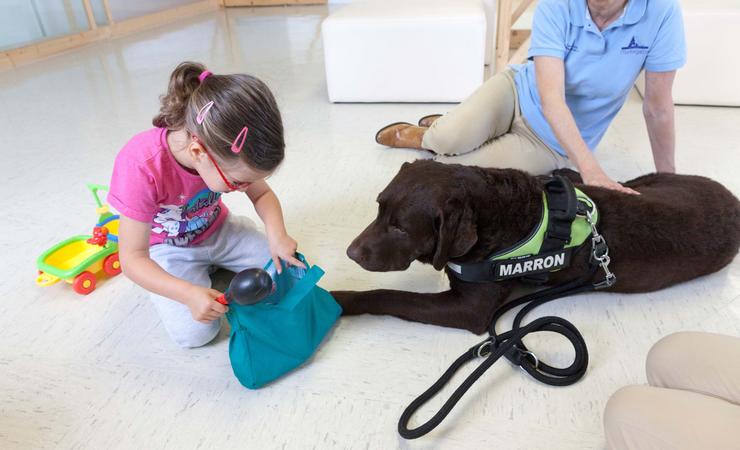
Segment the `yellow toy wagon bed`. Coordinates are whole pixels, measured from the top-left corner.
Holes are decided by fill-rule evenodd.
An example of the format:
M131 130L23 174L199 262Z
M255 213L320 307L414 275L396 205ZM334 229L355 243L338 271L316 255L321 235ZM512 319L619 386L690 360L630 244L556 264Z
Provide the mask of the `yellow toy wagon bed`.
M83 295L89 294L95 289L97 280L96 273L102 271L111 276L120 274L121 270L118 254L117 233L118 235L119 216L110 213L108 205L100 202L98 195L98 190L108 190L103 186L90 184L88 185L98 206L97 211L99 218L92 235L78 235L65 240L59 243L42 253L37 260L38 275L35 283L40 286L49 286L63 280L71 284L76 292Z

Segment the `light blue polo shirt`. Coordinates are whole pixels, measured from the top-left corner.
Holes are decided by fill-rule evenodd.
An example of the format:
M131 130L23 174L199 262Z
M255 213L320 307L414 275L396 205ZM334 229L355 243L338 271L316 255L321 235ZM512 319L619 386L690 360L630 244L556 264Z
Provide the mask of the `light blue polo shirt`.
M685 64L686 50L681 11L677 0L629 0L621 17L601 32L592 20L585 0L541 0L536 8L532 29L532 39L528 54L529 62L512 67L517 71L515 78L522 114L533 130L548 146L562 155L566 155L543 114L536 82L533 56L550 56L563 59L565 72L565 99L583 138L591 151L595 149L615 116L621 108L640 71L662 72L676 70Z

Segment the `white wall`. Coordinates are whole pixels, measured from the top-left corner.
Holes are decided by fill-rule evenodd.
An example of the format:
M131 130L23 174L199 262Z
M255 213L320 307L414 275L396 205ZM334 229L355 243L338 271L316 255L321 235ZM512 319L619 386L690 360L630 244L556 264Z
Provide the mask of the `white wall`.
M5 49L21 46L45 38L79 32L88 29L87 20L81 0L2 0L0 6L0 49ZM104 13L100 19L105 20Z
M83 5L82 0L0 0L0 50L18 47L48 38L81 32L89 29L87 19ZM109 0L113 21L120 21L177 6L194 2L199 0ZM97 25L105 25L107 21L101 0L91 0L91 4Z
M111 12L114 21L119 21L152 13L198 1L201 0L109 0Z

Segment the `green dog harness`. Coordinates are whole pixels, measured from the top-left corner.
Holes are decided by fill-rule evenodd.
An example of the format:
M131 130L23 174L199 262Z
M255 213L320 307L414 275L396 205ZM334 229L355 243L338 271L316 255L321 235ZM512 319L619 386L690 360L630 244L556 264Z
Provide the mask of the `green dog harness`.
M540 283L547 281L547 274L570 266L571 252L587 243L592 231L591 225L587 219L587 214L591 215L591 220L595 225L598 220L598 211L594 201L580 190L576 188L566 178L555 176L545 184L542 196L543 200L543 208L540 220L527 237L510 247L495 253L482 262L458 264L450 262L447 265L454 275L467 282L489 282L521 277L526 281Z

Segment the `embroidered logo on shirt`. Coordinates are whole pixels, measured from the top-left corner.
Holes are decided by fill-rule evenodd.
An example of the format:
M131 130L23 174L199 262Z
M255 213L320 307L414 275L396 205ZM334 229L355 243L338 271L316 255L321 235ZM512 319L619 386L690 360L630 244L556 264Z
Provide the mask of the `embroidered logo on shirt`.
M635 37L633 36L628 45L620 49L625 53L644 53L649 47L638 44Z

